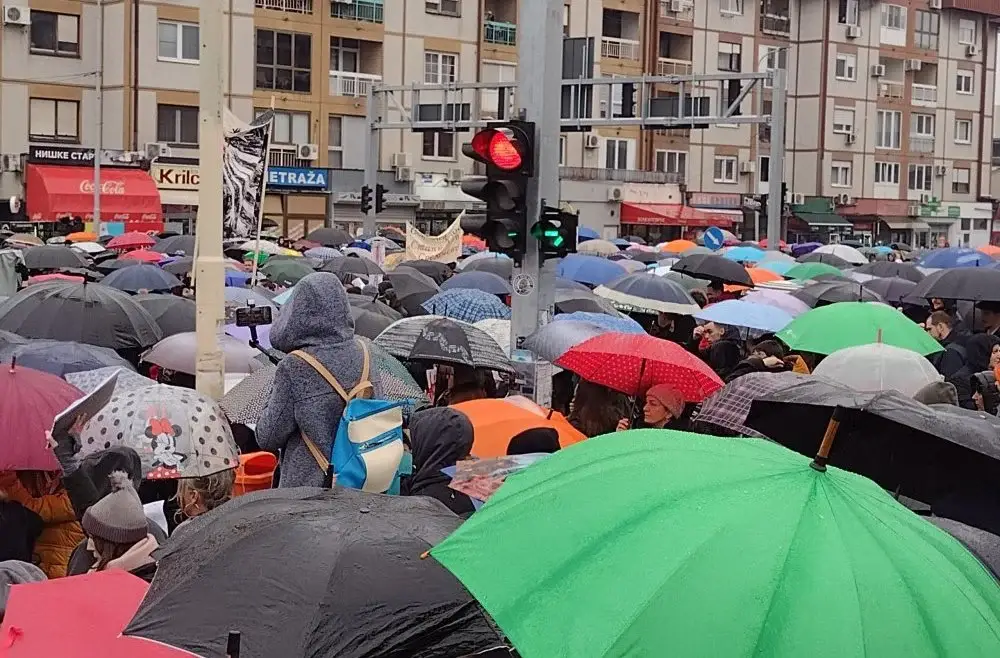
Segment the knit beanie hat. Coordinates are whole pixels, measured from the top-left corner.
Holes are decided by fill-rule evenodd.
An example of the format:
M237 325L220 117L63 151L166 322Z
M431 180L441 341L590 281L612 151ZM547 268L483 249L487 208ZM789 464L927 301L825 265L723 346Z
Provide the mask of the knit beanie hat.
M17 560L0 561L0 618L4 615L11 588L12 585L40 582L46 580L44 572L35 565Z
M111 492L102 498L85 512L82 521L83 528L89 536L119 544L132 544L145 538L148 533L148 526L141 501L126 473L122 471L114 471L109 477L111 484Z
M680 418L684 411L685 405L683 398L678 392L667 385L663 384L658 384L649 388L645 396L655 398L674 418Z

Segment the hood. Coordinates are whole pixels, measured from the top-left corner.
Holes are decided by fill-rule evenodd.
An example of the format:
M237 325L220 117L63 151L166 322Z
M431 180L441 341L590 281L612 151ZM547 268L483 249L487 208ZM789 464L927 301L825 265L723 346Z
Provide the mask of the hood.
M143 473L141 460L138 454L134 449L123 446L114 446L110 448L88 455L82 459L79 468L95 486L99 499L103 497L112 491L111 483L109 476L116 471L126 472L136 491L142 483Z
M936 404L947 404L955 406L959 405L958 395L956 387L952 383L943 381L930 383L919 390L914 396L915 400L927 405Z
M289 301L282 309L270 332L270 340L273 347L286 353L303 348L334 345L352 340L354 336L354 323L345 289L335 274L319 272L306 276L296 285Z
M418 412L411 417L409 428L411 449L413 464L413 473L402 493L409 495L420 495L421 491L432 485L446 482L450 479L441 472L442 468L452 466L470 454L474 438L474 429L467 416L454 409L446 407L439 407Z
M991 353L994 345L1000 344L1000 339L994 336L985 334L975 334L967 339L965 343L968 366L971 373L981 372L989 369L989 362Z

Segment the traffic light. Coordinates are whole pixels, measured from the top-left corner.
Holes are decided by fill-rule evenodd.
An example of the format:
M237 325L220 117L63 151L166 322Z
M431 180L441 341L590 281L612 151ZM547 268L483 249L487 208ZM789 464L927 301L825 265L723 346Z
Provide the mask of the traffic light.
M367 186L363 186L361 190L361 201L360 210L363 215L368 215L371 211L373 206L372 201L372 196L373 190Z
M541 219L534 224L531 229L532 236L538 241L539 252L543 261L547 258L558 258L577 251L578 214L569 212L557 208L545 207Z
M385 203L384 197L387 189L381 184L377 184L375 190L375 200L374 204L375 210L375 214L379 214L383 212Z
M526 248L527 214L526 198L528 181L534 174L535 124L531 122L511 121L494 124L476 133L470 143L462 145L464 155L486 165L486 175L466 178L462 183L461 191L486 203L486 214L480 226L470 226L469 232L486 240L489 250L508 254L519 261Z

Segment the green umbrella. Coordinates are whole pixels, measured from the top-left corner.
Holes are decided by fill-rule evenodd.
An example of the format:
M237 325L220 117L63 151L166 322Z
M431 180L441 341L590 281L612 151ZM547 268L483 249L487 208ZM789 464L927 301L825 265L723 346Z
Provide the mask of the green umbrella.
M256 259L258 267L266 263L270 255L270 254L263 252L259 252L249 251L244 254L244 262L252 263Z
M784 275L786 278L799 280L814 279L821 275L832 275L841 278L846 278L841 270L829 264L818 262L808 262L796 265L788 270Z
M942 346L925 332L925 330L897 310L884 304L869 302L841 302L817 308L799 316L776 336L792 349L827 355L844 348L880 342L897 347L908 349L923 355L928 355L943 350Z
M469 589L525 658L599 658L617 656L683 656L799 658L927 657L995 657L1000 646L1000 588L986 568L959 542L897 503L872 481L829 466L824 472L810 468L808 459L762 439L729 440L666 430L644 430L594 438L559 452L510 477L485 506L430 553Z
M269 280L284 286L293 286L300 280L306 276L315 272L316 270L304 263L297 260L279 260L271 259L260 267L260 271L266 275Z

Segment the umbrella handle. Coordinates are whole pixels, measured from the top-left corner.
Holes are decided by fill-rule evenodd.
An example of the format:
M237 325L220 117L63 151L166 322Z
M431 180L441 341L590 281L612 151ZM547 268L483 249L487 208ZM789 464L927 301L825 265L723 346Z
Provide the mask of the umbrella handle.
M638 412L637 399L641 392L641 385L646 363L646 359L644 357L641 362L638 380L637 381L636 392L631 399L631 407L629 415L629 420L631 425L634 426L634 424L637 420L636 416Z
M825 472L829 454L843 418L843 407L837 406L834 410L829 421L822 441L814 460L810 463L810 467L820 472Z
M240 658L241 650L241 633L238 631L229 631L227 639L226 658Z

